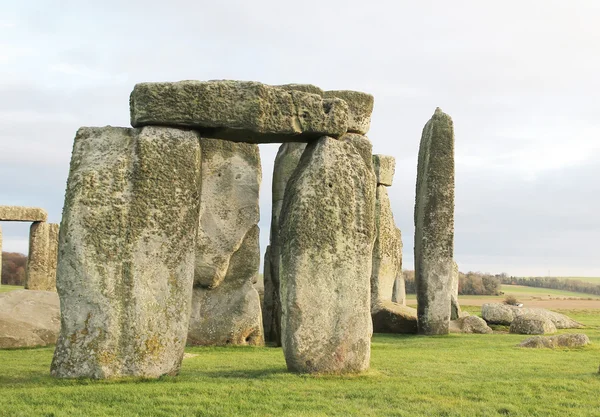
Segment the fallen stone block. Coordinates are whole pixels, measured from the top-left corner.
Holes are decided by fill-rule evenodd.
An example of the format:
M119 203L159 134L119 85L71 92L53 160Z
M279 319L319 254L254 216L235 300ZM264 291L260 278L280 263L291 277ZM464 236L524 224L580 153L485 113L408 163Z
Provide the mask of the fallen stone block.
M376 310L372 312L373 329L374 333L416 334L418 330L417 321L417 310L413 308L389 301L386 301L379 304Z
M535 336L525 340L518 345L519 347L532 348L564 348L581 347L589 345L591 343L587 335L583 334L563 334L555 336Z
M509 329L510 333L525 334L544 334L555 333L557 330L553 322L549 318L542 316L531 314L524 314L526 315L521 315L515 318L511 324Z

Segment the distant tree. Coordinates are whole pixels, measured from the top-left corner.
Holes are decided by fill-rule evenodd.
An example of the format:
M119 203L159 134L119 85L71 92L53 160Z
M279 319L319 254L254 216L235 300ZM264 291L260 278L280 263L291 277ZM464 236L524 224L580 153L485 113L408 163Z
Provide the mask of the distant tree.
M2 260L1 283L4 285L16 285L21 286L25 285L26 273L27 256L20 253L2 252Z

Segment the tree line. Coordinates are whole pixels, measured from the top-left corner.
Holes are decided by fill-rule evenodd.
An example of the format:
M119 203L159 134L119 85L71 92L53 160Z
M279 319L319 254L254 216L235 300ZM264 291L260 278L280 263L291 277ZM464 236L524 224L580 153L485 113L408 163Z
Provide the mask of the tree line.
M459 272L459 285L458 289L459 295L501 295L502 276L506 274L498 275L494 275L478 272L473 272L471 271L466 273ZM414 275L414 270L404 270L403 274L405 281L406 294L416 294L416 289Z
M1 282L2 285L10 285L25 286L26 273L27 256L20 253L2 252L2 259Z
M502 284L513 285L519 285L540 288L544 288L583 293L596 295L600 295L600 285L576 279L570 279L551 277L514 277L502 276Z

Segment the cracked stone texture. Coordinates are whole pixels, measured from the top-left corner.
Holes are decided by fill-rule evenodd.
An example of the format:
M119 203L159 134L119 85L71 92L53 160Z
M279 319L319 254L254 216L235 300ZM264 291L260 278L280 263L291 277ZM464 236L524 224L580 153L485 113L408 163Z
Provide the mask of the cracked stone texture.
M58 247L59 225L45 222L33 222L30 228L29 249L26 277L25 288L30 290L51 291L56 291L56 275L58 251Z
M532 348L561 348L582 347L590 344L591 343L587 335L583 334L563 334L555 336L535 336L525 340L518 345L519 347Z
M80 128L75 138L60 229L57 285L61 307L61 330L51 367L51 375L62 378L110 378L130 376L151 378L177 374L183 357L191 308L194 265L194 250L198 224L201 156L199 138L196 132L164 127L146 127L142 129L108 127Z
M394 284L398 276L402 275L402 259L401 255L402 247L402 243L396 226L394 220L389 197L386 187L381 185L376 188L375 222L376 230L376 237L373 252L372 270L371 279L371 308L373 312L379 310L379 304L385 301L392 301Z
M374 219L376 183L371 164L367 165L361 151L351 142L324 137L308 145L287 186L280 218L281 258L282 344L288 369L295 372L320 373L339 373L363 371L369 368L372 325L370 313L370 281L373 245L375 233Z
M403 249L401 232L399 228L397 228L396 231L398 237L397 238L400 243L398 250L399 267L397 270L397 274L395 279L393 288L392 293L392 301L402 305L406 305L406 297L405 282L404 277L402 273L402 249Z
M13 206L0 206L0 221L12 221L35 222L46 222L48 217L47 213L44 209L38 208L29 207Z
M394 174L395 174L395 158L391 156L383 155L379 154L375 154L372 158L373 164L378 185L392 186Z
M451 311L451 300L453 265L454 233L454 135L452 118L437 108L434 114L424 127L419 151L414 218L415 224L415 257L415 279L417 292L419 333L429 335L448 334Z
M345 90L333 90L329 91L325 91L322 95L325 99L332 98L338 98L344 100L348 106L348 132L352 133L356 133L364 135L369 132L374 103L374 97L370 94L357 91Z
M270 235L269 263L270 271L264 274L265 280L265 294L263 306L263 322L265 329L265 340L272 342L279 346L281 345L281 302L279 289L280 285L280 247L279 228L280 214L285 192L288 181L294 172L306 147L306 143L284 143L280 147L275 158L272 185L272 211ZM265 272L267 263L265 261Z
M56 343L60 328L60 321L59 298L56 292L28 290L15 290L0 294L0 348L17 348L47 346Z
M203 137L208 137L255 143L300 142L311 141L325 135L336 137L343 135L348 129L348 104L343 100L337 98L325 99L320 96L295 89L285 89L254 82L222 80L223 81L191 81L148 83L140 83L135 86L130 97L130 113L132 126L159 125L191 127L200 131Z
M456 262L453 262L452 278L451 287L451 320L457 320L460 316L461 312L460 305L458 300L459 280L459 268Z
M474 333L479 334L492 334L493 331L481 317L469 315L465 315L456 319L451 320L449 328L450 333L465 333L470 334Z
M187 345L264 345L263 326L259 294L253 284L257 276L260 263L259 242L259 227L255 224L248 232L238 250L232 255L226 277L218 287L212 289L200 287L195 287L193 291L192 310Z
M202 188L200 202L200 212L196 252L194 286L213 288L219 286L228 272L231 257L240 247L246 235L260 220L259 201L259 190L262 177L260 155L258 145L232 142L226 140L202 138Z

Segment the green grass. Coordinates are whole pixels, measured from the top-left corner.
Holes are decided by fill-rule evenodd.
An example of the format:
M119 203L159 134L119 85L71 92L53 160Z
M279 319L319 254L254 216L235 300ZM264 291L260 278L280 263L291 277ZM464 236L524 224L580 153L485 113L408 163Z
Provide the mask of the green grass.
M20 286L2 285L0 285L0 293L5 292L22 289L25 287Z
M594 343L590 347L567 350L526 350L515 346L527 336L506 334L429 337L394 335L376 335L373 340L371 370L363 375L343 376L316 376L289 374L286 370L282 349L275 348L190 348L186 351L200 355L184 361L179 377L166 377L156 381L129 380L125 381L55 380L48 375L53 348L0 351L0 415L13 416L343 416L583 416L600 415L600 376L597 372L600 361L600 310L578 311L568 312L588 326L584 331ZM477 307L469 307L475 314Z
M596 295L583 293L544 288L529 287L525 286L513 285L502 285L502 291L506 294L537 296L566 297L588 298L599 299L600 297Z

